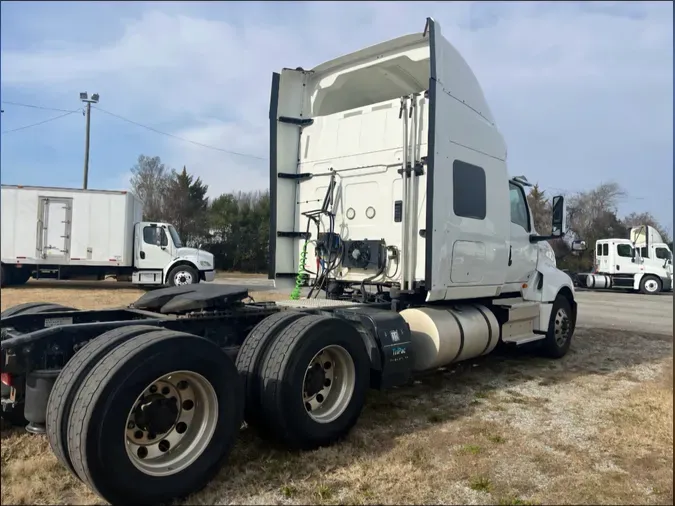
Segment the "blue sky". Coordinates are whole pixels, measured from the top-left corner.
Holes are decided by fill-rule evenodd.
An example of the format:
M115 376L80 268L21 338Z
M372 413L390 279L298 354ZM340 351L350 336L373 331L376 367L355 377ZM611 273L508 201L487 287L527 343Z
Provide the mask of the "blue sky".
M459 49L480 80L497 122L507 141L511 175L525 174L552 193L587 189L605 181L617 181L627 190L619 211L651 211L672 231L673 199L673 8L671 2L482 2L478 3L294 2L266 3L244 2L1 2L1 100L67 110L80 109L79 91L99 92L101 109L179 137L264 159L267 155L267 114L271 73L285 67L310 67L334 57L406 33L421 31L429 14L442 24L444 36ZM186 166L209 184L211 197L226 191L264 188L268 185L266 161L201 147L156 133L93 110L89 187L114 189L128 186L129 171L139 154L156 155L172 167ZM81 112L35 127L1 135L1 183L81 186L85 122ZM57 111L26 108L3 103L2 132L60 115Z

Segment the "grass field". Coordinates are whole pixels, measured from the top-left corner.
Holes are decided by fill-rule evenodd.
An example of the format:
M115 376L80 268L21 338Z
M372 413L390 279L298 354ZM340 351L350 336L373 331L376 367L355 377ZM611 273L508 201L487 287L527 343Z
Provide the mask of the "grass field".
M604 504L673 504L673 379L672 336L586 328L577 330L576 339L568 356L559 361L544 360L521 352L490 356L427 375L409 386L382 393L371 391L363 416L344 443L307 453L293 453L265 444L252 430L244 429L229 461L208 488L184 501L188 504L384 504L407 503L499 504L571 503ZM2 430L1 450L1 504L89 504L101 501L59 465L44 438L28 435L21 429ZM0 300L3 309L27 301L51 301L84 309L131 303L143 292L133 289L119 289L108 283L102 288L32 288L30 282L26 287L3 289ZM254 293L255 300L265 300L271 293Z

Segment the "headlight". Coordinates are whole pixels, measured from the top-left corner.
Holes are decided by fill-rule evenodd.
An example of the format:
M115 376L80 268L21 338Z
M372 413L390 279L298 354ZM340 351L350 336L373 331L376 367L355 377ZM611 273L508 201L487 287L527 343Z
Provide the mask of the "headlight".
M205 260L200 260L199 263L201 267L211 267L211 266L210 262L204 261Z

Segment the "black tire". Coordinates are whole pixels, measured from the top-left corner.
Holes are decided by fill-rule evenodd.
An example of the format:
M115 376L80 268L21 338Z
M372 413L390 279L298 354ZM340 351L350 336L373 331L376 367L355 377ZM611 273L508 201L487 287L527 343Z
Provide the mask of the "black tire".
M21 314L35 314L52 312L63 311L74 311L77 309L57 304L46 302L30 302L28 303L20 304L7 309L0 314L0 318L4 318Z
M660 293L662 290L662 284L661 279L656 276L646 275L641 278L640 285L640 292L647 295L654 295ZM653 286L656 288L651 288Z
M186 284L197 284L200 280L198 271L194 268L188 265L180 265L173 268L169 273L167 277L167 284L170 286L177 286L176 277L179 273L184 272L188 274L191 278L191 283L183 283Z
M141 334L162 330L158 327L146 325L134 325L119 328L103 333L80 349L66 364L57 378L50 394L46 411L46 429L48 441L53 452L59 461L74 474L77 475L72 465L68 451L67 440L68 423L72 405L79 388L89 372L112 350L127 341Z
M235 442L243 419L243 396L240 379L233 363L219 347L205 339L176 331L159 331L138 336L119 346L100 361L85 378L72 405L68 429L68 447L71 461L78 476L104 499L112 504L158 504L184 497L204 487L213 477ZM175 371L191 371L199 374L214 391L217 399L218 418L208 444L187 468L166 476L151 476L143 472L133 463L126 450L127 444L121 433L126 428L127 418L139 395L159 378Z
M541 342L540 349L543 355L552 358L561 358L566 355L570 347L575 328L575 323L570 304L567 298L559 294L555 300L552 307L547 334L544 340Z
M244 341L238 353L235 364L242 379L245 398L245 411L244 418L247 424L262 429L264 426L264 418L261 414L260 387L261 389L260 366L265 352L282 330L301 317L308 316L307 313L284 311L269 316L260 322L253 328Z
M263 412L271 429L269 434L292 448L311 449L331 444L347 435L356 422L363 408L369 383L370 364L369 357L359 333L346 321L331 317L310 315L291 324L282 332L265 353L261 367L261 398ZM313 358L319 351L330 345L338 345L348 353L354 365L354 386L352 396L342 413L335 419L327 423L320 423L312 419L306 410L303 398L304 377Z

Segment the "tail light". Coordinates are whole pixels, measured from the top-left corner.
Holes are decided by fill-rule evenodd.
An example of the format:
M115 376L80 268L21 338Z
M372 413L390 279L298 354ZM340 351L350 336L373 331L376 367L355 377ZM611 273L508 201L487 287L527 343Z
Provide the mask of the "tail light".
M5 385L11 387L12 385L12 379L11 374L7 373L0 373L0 382Z

